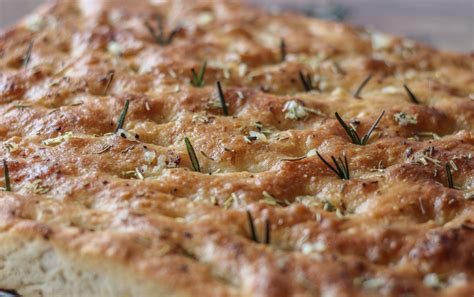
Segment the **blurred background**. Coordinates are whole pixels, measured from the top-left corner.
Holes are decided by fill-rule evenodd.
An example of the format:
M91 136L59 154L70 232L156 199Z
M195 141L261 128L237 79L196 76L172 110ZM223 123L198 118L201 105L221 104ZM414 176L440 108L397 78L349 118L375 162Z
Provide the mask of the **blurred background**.
M367 26L382 31L415 39L432 45L441 49L468 52L474 50L474 0L246 0L273 10L288 9L321 18L339 20L354 24ZM32 11L38 6L45 2L45 0L0 0L0 29L13 24L19 18Z

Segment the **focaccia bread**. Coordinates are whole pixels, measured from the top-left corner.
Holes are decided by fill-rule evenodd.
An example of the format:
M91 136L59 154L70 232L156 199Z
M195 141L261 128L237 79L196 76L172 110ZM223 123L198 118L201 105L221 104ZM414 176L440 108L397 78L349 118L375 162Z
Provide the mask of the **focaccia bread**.
M6 296L274 296L472 296L474 289L474 55L442 52L412 41L361 28L285 13L272 13L232 0L59 0L0 35L0 184L5 190L0 192L0 287Z

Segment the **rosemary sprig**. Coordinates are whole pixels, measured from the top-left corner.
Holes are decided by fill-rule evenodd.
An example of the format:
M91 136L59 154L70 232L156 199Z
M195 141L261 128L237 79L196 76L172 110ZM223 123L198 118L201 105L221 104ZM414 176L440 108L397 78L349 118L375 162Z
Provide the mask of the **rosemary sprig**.
M192 164L193 170L197 172L201 172L201 170L198 158L197 157L194 149L188 137L184 137L185 145Z
M229 115L225 99L224 95L220 81L217 81L216 84L217 89L218 93L218 94L223 111L224 115L227 116Z
M361 139L355 129L346 124L344 121L337 112L335 114L336 118L340 124L344 129L354 144L361 145L365 145L367 144L369 140L371 135L379 123L385 112L384 110L379 116L365 135Z
M156 18L158 26L157 30L149 23L151 22L146 22L145 24L149 32L153 37L154 38L156 43L162 46L168 45L171 44L174 38L179 31L179 28L177 28L173 29L167 37L165 37L164 30L163 21L161 16L157 16Z
M329 168L341 179L345 180L349 180L350 178L349 166L348 165L347 157L344 154L344 160L340 157L339 156L337 160L334 156L331 156L331 158L335 166L336 167L334 167L320 155L318 151L316 151L316 152L318 156L325 165Z
M412 102L416 104L420 104L420 102L414 94L406 84L403 84L403 86Z
M299 77L301 82L303 86L305 91L308 92L309 92L315 89L315 88L313 85L312 80L310 74L308 74L305 76L302 71L299 71Z
M447 177L448 183L448 188L454 188L453 176L452 175L451 168L449 164L450 163L446 163L445 165L445 169Z
M117 126L115 132L116 133L121 129L123 129L124 124L126 116L129 106L129 100L126 100L125 104L120 115Z
M286 43L284 39L282 38L280 41L280 62L284 62L286 61L287 51Z
M6 159L3 159L4 174L5 186L5 191L10 192L11 190L11 186L9 172L8 165Z
M204 76L207 66L207 62L205 61L199 72L199 74L197 74L194 68L191 69L192 75L193 76L192 79L191 83L196 87L202 87L204 84Z
M368 83L372 78L372 74L369 74L359 86L355 92L354 91L353 97L358 98L356 99L361 99L360 97L360 93L361 93L363 89Z
M33 41L31 41L28 46L26 51L23 57L22 58L22 67L25 68L28 64L30 60L33 46Z
M109 90L111 85L114 78L115 72L114 70L109 70L106 75L105 78L106 82L106 86L105 87L103 96L106 96Z
M247 215L247 218L250 230L251 239L257 243L259 243L270 244L271 236L270 237L271 230L271 226L270 222L268 218L265 220L265 229L264 240L260 241L257 236L256 230L253 218L249 210L246 211Z

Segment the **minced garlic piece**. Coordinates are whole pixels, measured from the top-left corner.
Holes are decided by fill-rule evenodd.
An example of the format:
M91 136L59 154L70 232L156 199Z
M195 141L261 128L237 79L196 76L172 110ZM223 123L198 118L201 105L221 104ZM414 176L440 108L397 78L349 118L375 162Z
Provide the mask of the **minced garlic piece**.
M407 70L404 74L404 77L407 79L412 79L416 77L417 75L417 71L413 69L411 69Z
M210 12L204 12L200 14L199 15L197 18L197 23L202 26L204 26L214 21L214 15Z
M156 157L156 155L155 151L147 150L146 152L145 150L144 157L145 160L149 165L152 164Z
M378 289L384 286L387 282L387 280L383 278L369 278L371 279L364 280L362 283L362 287L367 290L371 290Z
M238 67L238 71L239 77L244 77L246 74L248 69L248 65L244 63L240 63Z
M399 112L394 114L394 119L400 124L398 125L405 126L411 124L417 124L417 115L409 115L405 113L401 112Z
M344 89L340 87L336 87L333 91L332 89L331 96L337 96L348 95L348 94L347 90Z
M319 240L319 241L312 243L304 243L302 246L302 252L305 254L309 254L313 252L323 252L327 250L327 246L323 241Z
M433 289L441 289L445 287L447 285L441 281L439 277L436 273L430 273L424 276L423 283L426 284L424 285Z
M464 198L467 200L474 200L474 188L470 188L470 189L468 188L463 194Z
M285 117L285 118L295 120L305 119L309 116L309 112L310 113L321 116L326 116L321 111L312 108L306 107L300 102L296 100L293 100L286 102L282 111L286 112Z
M45 22L44 23L44 18L38 15L33 15L26 19L25 26L29 31L33 32L37 32L41 30L44 26Z
M250 137L256 138L257 141L263 141L261 142L267 141L267 138L264 133L259 132L255 131L250 131L249 133Z
M123 49L121 45L117 42L114 41L110 42L109 42L107 46L107 49L109 53L115 56L121 56L119 55L123 54Z
M397 87L393 86L386 86L388 87L384 87L381 91L382 93L387 94L395 94L399 92L399 89Z
M311 150L307 152L306 157L310 157L318 155L317 154L317 150L315 149L311 149Z
M391 45L393 38L385 34L379 32L375 32L371 34L371 38L372 48L375 50L380 50L387 49Z
M163 169L167 168L168 166L166 162L166 156L162 155L160 155L157 159L156 166L153 167L151 171L152 174L157 174L161 173Z
M254 131L250 131L248 136L244 136L244 141L248 143L254 142L255 141L266 142L267 140L267 138L265 134L260 132Z
M283 111L286 112L285 117L285 118L295 120L305 119L307 118L309 114L308 113L305 109L303 105L299 102L295 100L291 100L291 101L286 102L284 106Z

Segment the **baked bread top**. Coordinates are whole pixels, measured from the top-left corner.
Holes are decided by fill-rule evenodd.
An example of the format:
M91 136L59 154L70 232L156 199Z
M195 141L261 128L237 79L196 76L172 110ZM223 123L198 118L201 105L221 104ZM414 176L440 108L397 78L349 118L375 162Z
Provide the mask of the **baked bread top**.
M0 192L0 245L12 247L0 251L0 288L13 290L25 296L55 296L88 292L92 296L159 296L251 296L469 296L474 289L474 94L473 55L442 52L416 42L352 26L285 13L269 13L234 0L165 1L57 1L0 35L0 159L4 159L9 173L8 191ZM62 260L48 267L45 253ZM110 288L99 282L101 276L108 277ZM27 251L34 256L15 256L17 251ZM25 267L42 266L34 275Z

